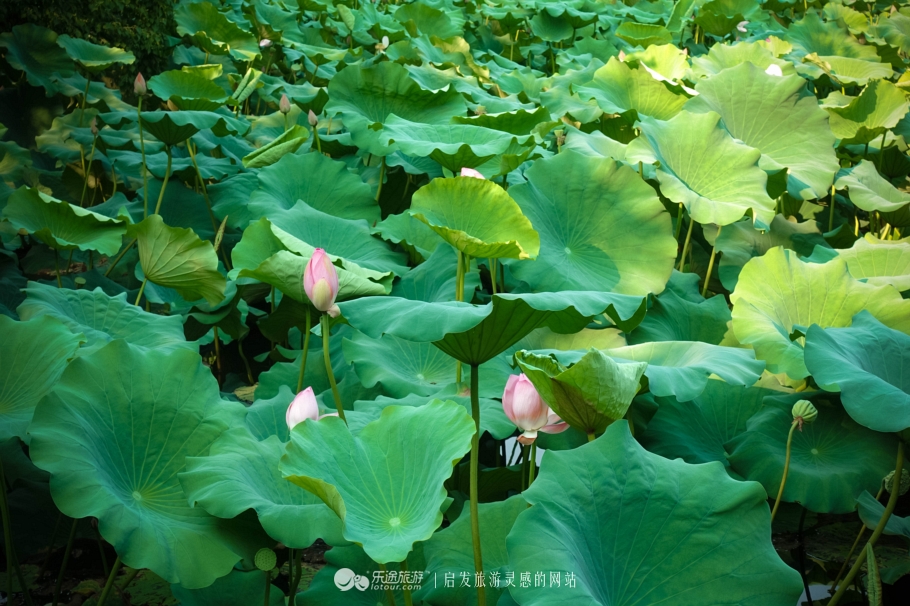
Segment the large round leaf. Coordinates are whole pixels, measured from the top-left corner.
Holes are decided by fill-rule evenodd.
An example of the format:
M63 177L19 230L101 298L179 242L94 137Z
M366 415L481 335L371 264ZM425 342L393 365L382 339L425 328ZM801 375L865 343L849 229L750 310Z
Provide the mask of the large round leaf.
M213 111L221 107L228 98L228 93L214 82L208 78L195 72L182 70L170 70L154 76L148 80L148 88L161 99L170 101L181 110Z
M910 237L897 240L881 240L868 232L863 238L857 240L850 249L822 250L826 253L832 253L844 259L852 276L869 284L880 285L889 284L902 292L910 290Z
M17 321L0 313L0 331L3 335L3 345L0 349L0 442L15 436L26 440L26 430L31 422L35 407L41 398L54 386L70 359L75 355L83 336L72 334L66 325L54 318L44 317Z
M435 179L413 195L410 214L428 225L453 247L472 257L479 258L499 258L532 259L537 257L540 245L539 236L514 200L499 186L489 181L468 177L457 177L444 179Z
M511 188L509 192L538 231L540 238L540 253L534 263L517 262L510 266L513 275L537 291L584 290L609 291L637 295L662 291L671 274L678 246L672 234L670 217L654 192L633 169L610 160L583 156L574 152L564 152L550 158L536 161L525 173L526 183Z
M287 451L280 464L281 473L289 480L314 493L335 511L342 520L344 538L362 545L366 553L378 563L398 562L405 559L416 541L428 540L442 521L441 507L447 495L442 483L451 475L453 464L468 451L475 429L473 421L461 406L451 402L435 401L422 407L390 407L384 410L380 418L364 427L357 437L352 436L344 422L336 418L327 418L317 422L303 422L293 429Z
M760 151L737 141L719 125L720 115L712 111L699 114L683 111L667 121L642 119L642 135L629 145L626 155L627 159L659 164L657 175L663 194L674 202L684 204L693 220L703 224L727 225L739 220L751 208L756 224L767 226L774 216L774 202L766 193L767 175L757 164L761 156Z
M211 305L217 305L224 297L226 279L218 270L218 258L210 242L201 240L193 230L167 226L159 215L151 215L140 223L130 227L130 234L137 239L140 263L145 277L154 284L175 289L186 301L193 301L203 298Z
M858 164L852 167L843 169L838 173L835 185L839 190L848 189L850 201L859 208L868 212L874 211L893 212L905 207L910 203L910 194L897 189L887 180L880 175L874 163L867 160L861 160Z
M73 518L98 517L100 534L113 545L125 564L133 568L149 568L165 579L189 587L203 587L229 572L244 552L229 523L214 518L201 509L190 507L176 476L185 469L185 457L205 455L216 438L231 425L242 421L243 406L221 401L216 380L195 353L179 350L168 352L137 350L119 339L88 356L80 357L69 365L54 390L39 404L30 431L32 438L30 453L35 464L51 473L51 489L56 503L65 514Z
M847 513L855 510L855 500L864 490L877 491L883 477L893 469L898 439L893 435L877 433L855 423L840 406L824 406L816 402L819 412L817 419L793 434L789 472L782 500L786 502L798 502L808 509L820 513ZM770 496L775 496L778 492L785 462L787 435L793 420L791 410L795 396L765 400L763 408L747 421L747 431L734 438L726 447L732 469L747 479L760 482Z
M135 347L142 349L158 349L165 351L183 349L196 350L196 345L186 341L183 328L183 319L179 316L166 316L149 313L127 301L126 292L112 297L95 287L94 291L61 289L30 281L26 290L27 298L17 309L20 317L25 320L41 316L49 316L59 319L75 334L81 333L86 339L85 345L77 351L81 355L88 355L115 339L123 339Z
M126 231L126 226L123 222L48 196L34 189L23 186L12 194L3 210L3 215L18 229L24 229L49 246L58 250L71 250L78 249L84 251L94 250L109 256L116 255L122 245L122 238Z
M854 315L864 309L888 326L910 335L910 301L903 300L892 286L877 286L860 282L850 276L845 261L838 257L823 264L803 263L790 251L778 247L770 250L763 256L751 259L743 268L736 287L730 298L733 303L733 329L739 342L754 347L756 358L766 361L771 372L785 372L795 380L809 375L803 359L803 336L810 325L817 324L823 328L849 326Z
M727 330L731 315L725 297L719 295L707 300L693 301L684 298L668 288L655 298L642 323L626 337L630 345L640 344L656 341L699 341L715 345L720 344Z
M700 94L686 104L686 111L699 112L714 111L721 115L725 127L733 137L762 152L759 167L770 172L787 168L787 188L792 197L804 199L824 198L839 167L834 148L835 139L827 124L827 114L819 107L816 97L807 90L805 79L796 75L780 77L771 75L750 62L746 62L699 82L695 88Z
M265 573L257 569L246 571L234 568L227 576L219 578L210 586L198 589L190 589L178 584L171 585L171 591L181 606L222 606L229 604L236 606L262 606L264 601L263 590ZM285 600L281 589L273 584L270 589L268 606L285 606ZM136 600L134 585L131 590L131 599Z
M84 68L93 73L99 73L116 64L133 64L135 59L134 53L118 48L113 48L93 43L83 39L75 38L65 34L59 36L56 41L57 45L64 49L70 57L76 61Z
M895 85L885 80L874 80L855 98L845 97L846 104L822 105L829 114L829 123L834 135L844 143L862 144L868 143L881 136L888 129L894 128L910 108L910 103L902 91Z
M805 363L816 381L826 389L839 389L843 405L852 418L862 425L881 432L899 432L910 427L910 336L889 328L864 311L855 316L852 327L823 329L816 325L809 328L806 337Z
M278 463L284 453L284 444L275 434L259 442L245 426L226 431L213 445L207 456L186 458L186 471L180 474L179 479L189 501L217 517L231 519L249 508L256 511L265 531L274 539L291 548L305 549L321 538L331 545L346 544L341 535L341 522L336 514L313 494L285 480L280 473Z
M694 466L678 460L671 461L643 450L631 436L626 423L618 421L594 442L569 451L547 452L539 476L523 496L533 505L518 517L507 540L510 563L518 579L523 572L543 571L563 575L561 588L518 586L509 588L515 600L524 605L594 604L617 606L663 603L667 604L792 606L802 590L799 574L781 561L769 540L769 512L764 491L755 484L733 481L718 463ZM575 585L565 583L571 573Z
M5 59L14 68L24 72L29 83L33 86L46 89L48 96L59 90L55 78L70 76L75 73L75 64L56 43L58 36L52 30L30 23L13 26L12 31L0 34L0 46L6 48Z
M261 53L255 36L244 30L219 11L217 6L209 3L192 3L190 4L180 4L174 11L178 34L191 36L196 43L207 53L218 54L229 54L234 58L241 61L250 62Z
M595 100L600 108L607 114L622 114L632 111L637 118L645 116L667 121L677 114L689 98L672 92L667 85L655 79L643 68L634 69L615 58L610 58L607 64L597 70L589 85L577 87L577 95L584 99L590 98Z

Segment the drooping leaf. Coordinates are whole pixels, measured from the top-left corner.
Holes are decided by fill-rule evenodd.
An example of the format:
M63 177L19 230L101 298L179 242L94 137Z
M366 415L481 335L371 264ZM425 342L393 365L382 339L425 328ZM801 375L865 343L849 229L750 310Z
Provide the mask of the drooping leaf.
M215 5L207 3L181 4L174 11L178 34L191 36L196 43L209 54L229 54L234 58L241 61L250 61L261 54L256 37L242 29L220 12Z
M857 240L851 248L843 249L832 249L818 248L808 260L824 262L837 255L845 260L850 274L855 278L874 285L890 285L902 292L910 290L910 237L897 240L881 240L868 232L864 237Z
M725 298L719 295L707 300L697 302L689 301L668 288L655 298L642 323L626 337L630 345L641 344L654 341L699 341L715 345L720 344L727 330L727 324L732 318Z
M901 90L887 80L873 80L856 98L846 98L847 104L840 106L822 106L829 114L829 122L832 132L843 143L861 144L870 142L879 137L888 129L895 127L910 108L910 104Z
M893 212L905 207L910 203L910 194L899 190L880 175L874 163L867 160L861 160L858 164L850 168L841 169L838 173L835 188L842 190L847 189L851 201L862 210L869 211Z
M178 584L171 585L171 590L174 596L182 606L218 606L228 603L235 604L239 606L259 606L263 604L263 589L264 573L257 569L246 571L235 568L227 575L218 579L208 587L196 589L190 589ZM268 606L283 606L285 602L281 589L273 584L270 589ZM135 587L131 585L131 599Z
M6 48L5 59L14 68L24 72L29 83L33 86L45 89L48 96L58 91L59 87L55 82L55 77L72 76L75 72L75 65L63 49L56 44L58 37L52 30L30 23L13 26L12 31L0 34L0 46Z
M99 73L116 64L132 64L135 60L134 53L118 48L113 48L92 43L86 40L72 37L65 34L59 36L56 41L57 45L64 49L68 55L85 69L93 73Z
M242 161L245 168L262 168L274 164L286 155L293 154L309 136L309 130L299 125L294 125L275 139L243 157Z

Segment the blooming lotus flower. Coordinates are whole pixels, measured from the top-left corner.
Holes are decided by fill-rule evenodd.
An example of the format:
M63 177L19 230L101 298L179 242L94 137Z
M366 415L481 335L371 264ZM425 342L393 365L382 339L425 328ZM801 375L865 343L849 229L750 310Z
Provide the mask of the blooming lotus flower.
M783 75L782 70L780 66L776 64L772 64L765 70L765 74L766 73L773 76L782 77Z
M318 118L314 111L311 108L308 112L308 123L313 127L317 126L318 122Z
M134 93L139 96L143 96L147 94L147 85L145 80L141 73L138 73L134 81Z
M388 36L383 36L380 42L375 45L376 50L381 53L385 51L389 47L390 43Z
M279 111L283 114L288 114L291 108L289 100L286 94L282 94L281 98L279 102Z
M286 422L289 429L308 419L315 420L319 420L319 410L312 387L308 387L296 395L289 406L286 413Z
M462 168L461 171L460 176L465 177L469 177L481 179L485 179L484 175L478 171L474 169L468 168Z
M503 408L506 415L524 433L517 439L521 443L527 445L533 443L536 439L539 431L553 434L562 432L568 428L568 424L560 420L558 416L544 403L537 391L525 374L510 376L502 398Z
M328 313L332 317L336 317L341 313L335 302L339 288L339 283L337 271L326 253L323 249L317 248L307 264L304 272L303 283L304 289L309 299L317 310Z

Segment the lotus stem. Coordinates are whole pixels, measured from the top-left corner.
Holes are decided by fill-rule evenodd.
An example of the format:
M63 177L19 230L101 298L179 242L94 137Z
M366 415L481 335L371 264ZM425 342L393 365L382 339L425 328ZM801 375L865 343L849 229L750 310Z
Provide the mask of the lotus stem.
M243 349L242 343L244 339L237 339L238 353L244 365L247 374L248 380L251 386L255 384L251 368L248 360Z
M95 525L94 529L96 536L96 540L99 548L100 558L102 562L102 568L105 575L109 574L109 570L106 556L104 552L103 544L103 540L97 527Z
M467 259L467 255L456 249L457 266L456 269L456 284L455 301L463 301L464 295L465 266ZM456 361L456 384L460 386L462 379L462 365L461 361Z
M110 274L125 254L136 244L137 240L133 239L117 256L112 263L105 272L104 275L106 277Z
M59 264L59 254L57 249L55 247L54 252L54 258L56 279L58 288L62 288L62 284L61 275Z
M143 187L143 196L144 218L148 216L148 172L144 144L144 137L141 119L142 105L142 96L139 97L137 112L137 118L142 159Z
M386 161L385 156L381 157L379 178L376 195L375 199L378 204L383 186L383 182L385 177L386 167Z
M788 435L786 446L785 464L784 465L783 474L779 489L771 515L771 521L773 522L779 507L781 499L787 480L791 457L791 450L793 433L799 424L798 420L795 419L792 423Z
M83 207L84 203L85 196L87 189L90 172L96 149L97 135L93 139L93 141L88 164L84 169L84 184L82 192L80 199L80 207Z
M271 571L264 571L265 582L264 599L264 603L263 601L264 606L269 606L269 601L271 582Z
M536 450L537 452L536 440L530 445L529 465L528 484L528 488L530 488L535 478L536 468Z
M345 413L334 375L330 355L330 322L327 314L322 314L320 319L323 341L323 351L326 370L339 417L346 423Z
M53 595L52 606L57 606L59 599L64 574L66 570L74 541L79 519L73 519L73 522L64 553L60 571L55 586Z
M38 578L42 577L46 569L51 557L61 522L62 522L63 516L62 512L58 512L58 517L53 531L51 540L48 548L48 552L43 562L38 574Z
M5 549L7 565L7 601L12 604L13 570L14 568L26 603L30 606L33 604L18 561L12 539L9 507L7 499L7 484L3 467L2 462L0 462L0 515L2 515L2 525L5 543Z
M154 214L159 214L160 209L169 180L171 171L172 161L172 155L170 146L169 145L165 147L167 159L166 171L155 209Z
M828 231L829 232L833 230L834 217L835 207L835 187L833 184L831 187L831 195L829 212Z
M471 393L470 391L472 415L475 425L475 432L472 438L471 445L470 474L470 509L474 564L476 573L483 574L483 568L478 509L479 440L480 436L479 374L479 364L471 364ZM486 606L484 585L476 586L477 592L478 606Z
M311 311L309 305L306 308L306 313L305 330L302 355L297 387L297 394L303 389L303 385L309 347L311 326Z
M595 434L593 430L591 430L587 432L587 439L589 443L594 441L595 439Z
M527 482L528 478L527 466L527 462L529 459L529 445L522 445L521 452L522 467L521 468L521 491L524 492L528 486Z
M488 259L488 263L490 270L491 276L492 294L497 294L496 285L497 287L497 260L493 258Z
M207 188L196 159L196 150L194 145L188 139L187 144L187 148L198 179L200 184L203 196L212 225L217 248L216 252L221 254L226 269L230 271L231 267L228 259L221 246L221 242L217 239L217 234L219 230L219 225L213 211L209 196L207 192Z
M720 236L722 228L722 226L718 226L718 230L715 238L715 242L713 246L706 275L705 280L702 291L702 297L705 299L708 288L709 283L715 260L716 254L716 250L717 240Z
M850 560L867 527L863 524L842 565L831 586L833 592L836 588L838 583L846 569L846 567ZM879 500L884 490L884 484L883 484L876 496L876 501Z
M394 594L390 588L386 588L386 595L388 599L390 606L396 606L396 602L395 599ZM379 562L379 567L382 572L384 577L386 577L387 569L385 565Z
M803 583L809 606L814 606L811 594L809 583L805 573L805 553L804 530L804 523L808 510L803 506L801 513L797 531L798 540L799 572Z
M685 259L689 246L694 225L695 222L690 215L689 225L683 247L678 269L681 273L685 264Z
M675 240L676 238L677 242L681 234L682 221L684 205L680 202L679 206L676 225L675 236Z
M141 570L137 568L133 568L135 569L130 569L130 571L127 575L124 581L118 588L118 593L122 593L128 587L138 574Z
M141 285L135 301L133 305L139 306L144 290L149 279L145 278L142 283Z
M856 560L841 585L828 604L828 606L836 606L860 569L865 560L866 549L872 548L880 537L896 505L900 491L898 489L904 461L903 441L898 441L898 452L896 462L894 478L894 484L884 511L869 540L858 555Z
M882 170L884 152L885 148L885 141L887 133L887 129L884 133L883 131L880 147L880 151L878 161L878 170L880 174Z
M113 565L101 595L97 603L97 606L103 606L114 584L115 578L122 564L119 554Z
M84 114L87 103L87 98L90 88L91 80L90 76L85 79L87 80L86 85L84 91L81 107L79 126L80 128L83 126Z
M294 550L293 561L293 565L289 571L292 579L292 582L289 588L289 603L293 606L296 602L296 595L300 580L302 576L301 564L303 549Z
M408 582L402 581L402 589L404 600L405 606L413 606L413 603L411 593ZM407 557L400 564L400 572L408 572ZM400 575L406 579L408 575Z
M220 343L219 333L217 325L213 327L213 339L215 354L216 366L217 370L219 387L221 387L223 380L222 364L221 360Z

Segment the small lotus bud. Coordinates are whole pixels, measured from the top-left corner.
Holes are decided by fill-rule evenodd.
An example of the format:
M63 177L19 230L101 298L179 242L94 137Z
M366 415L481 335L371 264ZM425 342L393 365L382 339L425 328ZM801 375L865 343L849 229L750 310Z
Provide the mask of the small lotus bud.
M567 429L568 425L559 418L543 401L534 386L524 373L519 375L511 375L507 383L502 399L503 409L510 421L524 433L517 440L524 445L534 443L540 430L546 433L559 433Z
M618 57L619 61L624 62L626 57L626 55L623 50L620 50L619 53Z
M97 136L99 131L97 125L97 119L93 117L90 123L90 129L93 135Z
M318 123L318 118L314 111L311 108L308 112L308 122L312 127L316 127Z
M461 169L460 176L463 177L470 177L480 179L485 179L484 175L478 171L474 169L464 167Z
M264 572L268 572L275 568L277 561L277 557L274 551L268 548L262 548L255 553L254 560L255 567Z
M799 400L794 405L791 411L794 421L798 423L800 431L802 430L802 425L805 423L811 423L815 421L818 415L818 412L815 406L807 400Z
M781 77L783 76L782 70L780 66L776 64L770 64L764 73L774 76Z
M339 280L335 267L323 249L317 248L305 267L303 282L305 293L317 310L328 313L333 317L337 317L340 311L334 302L339 290Z
M134 81L134 93L139 96L143 96L147 94L147 85L145 80L141 73L138 73Z
M268 38L261 40L259 43L259 47L264 49L267 48L271 47L272 43L273 42L269 39Z
M308 387L296 395L289 406L286 412L286 422L289 429L308 419L315 420L319 419L319 412L318 407L312 387Z
M291 108L289 100L286 94L282 94L281 98L279 102L279 111L283 114L288 114Z
M898 488L898 494L902 496L910 490L910 473L907 469L902 469L900 482ZM891 471L884 479L884 487L889 493L893 491L894 471Z

